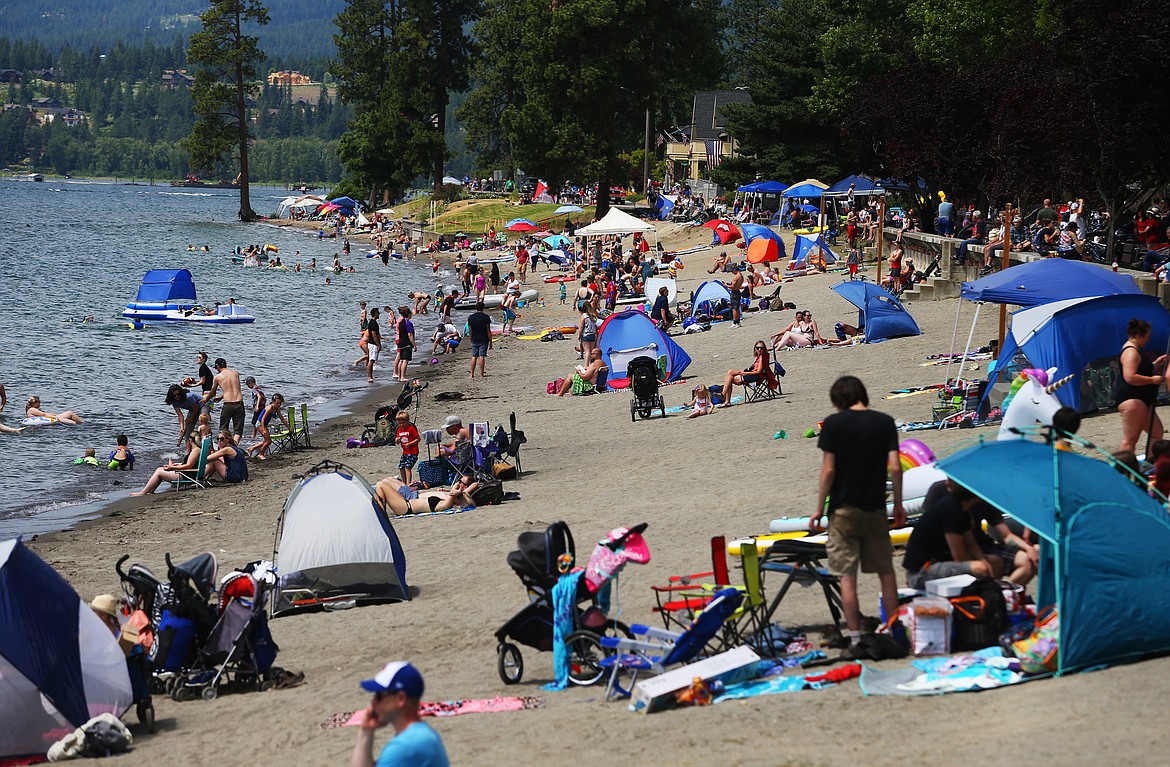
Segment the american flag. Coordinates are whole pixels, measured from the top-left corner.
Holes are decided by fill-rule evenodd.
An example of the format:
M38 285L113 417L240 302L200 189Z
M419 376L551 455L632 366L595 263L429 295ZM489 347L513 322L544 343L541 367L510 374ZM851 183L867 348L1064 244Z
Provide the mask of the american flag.
M721 140L707 140L705 143L707 165L709 169L714 169L721 163L723 143Z

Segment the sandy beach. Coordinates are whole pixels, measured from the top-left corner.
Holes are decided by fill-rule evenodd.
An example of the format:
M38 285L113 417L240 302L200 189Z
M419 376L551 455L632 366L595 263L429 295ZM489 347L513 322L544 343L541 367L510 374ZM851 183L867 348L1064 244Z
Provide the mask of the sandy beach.
M438 428L448 414L506 426L511 411L526 434L522 479L507 483L522 499L457 515L399 519L393 524L405 551L412 602L276 618L270 628L281 649L278 666L306 673L301 687L178 703L156 696L159 732L147 736L130 715L137 759L156 764L348 764L355 737L354 728L323 730L319 724L335 713L363 708L368 698L357 686L390 659L411 660L426 676L426 701L536 694L547 700L544 709L427 720L442 734L453 765L498 765L520 760L586 765L622 758L650 765L980 765L1010 759L1073 765L1154 765L1168 743L1159 708L1170 692L1170 660L1165 658L990 692L927 698L863 698L855 680L833 688L642 716L603 700L602 686L546 693L538 688L552 678L552 655L524 648L525 675L519 686L505 686L497 675L495 629L526 603L523 587L504 560L520 532L565 519L573 530L581 557L612 527L646 522L652 562L625 568L616 605L622 621L660 625L650 587L675 574L709 569L709 538L764 533L773 517L806 515L813 510L821 453L802 433L830 413L827 388L839 374L857 374L867 385L873 406L905 422L930 420L934 394L883 400L890 391L942 382L946 368L927 364L927 355L950 352L956 300L909 304L924 335L878 344L782 352L784 396L687 421L682 413L630 423L628 392L560 399L546 395L546 382L570 373L577 361L571 340L547 343L502 337L488 358L488 379L468 381L468 345L432 366L424 350L418 376L430 382L414 420L420 429ZM325 459L346 462L372 482L397 472L398 448L345 450L345 438L359 436L378 405L392 400L398 387L378 385L348 415L314 427L311 448L255 464L248 484L116 502L97 520L29 542L87 600L102 592L120 593L114 563L124 554L163 573L165 552L181 560L210 549L219 559L221 572L271 555L278 516L301 471ZM684 383L661 389L668 408L687 402L692 385L721 383L727 370L748 365L753 341L775 334L794 317L786 311L748 314L739 330L724 322L705 333L674 337L693 358ZM856 322L857 310L829 290L841 274L800 277L783 285L782 300L812 311L823 333L831 336L834 322ZM820 594L801 588L787 598L777 619L787 625L822 626L829 618ZM528 282L540 288L546 307L526 306L517 325L575 325L577 313L558 305L556 286L541 285L539 273ZM1084 420L1082 436L1112 450L1120 439L1119 417L1113 411ZM994 438L994 429L913 433L940 455L975 437ZM678 294L684 296L704 280L717 249L685 256ZM670 250L710 241L710 231L663 224L657 237ZM998 313L985 311L974 336L979 345L997 336ZM863 611L877 611L876 577L861 579ZM417 322L420 349L433 326L433 314ZM374 305L405 303L404 296L371 296ZM435 402L440 392L463 392L459 401ZM388 362L378 373L380 385L392 377ZM964 307L963 338L973 310Z

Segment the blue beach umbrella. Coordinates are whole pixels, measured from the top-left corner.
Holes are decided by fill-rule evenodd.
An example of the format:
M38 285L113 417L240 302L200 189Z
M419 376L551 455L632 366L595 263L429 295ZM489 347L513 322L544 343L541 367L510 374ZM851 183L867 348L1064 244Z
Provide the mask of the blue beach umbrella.
M575 205L563 205L554 210L554 215L563 215L573 213L579 213L583 212L583 208Z
M543 238L543 242L554 248L559 248L571 245L571 240L562 235L553 235Z

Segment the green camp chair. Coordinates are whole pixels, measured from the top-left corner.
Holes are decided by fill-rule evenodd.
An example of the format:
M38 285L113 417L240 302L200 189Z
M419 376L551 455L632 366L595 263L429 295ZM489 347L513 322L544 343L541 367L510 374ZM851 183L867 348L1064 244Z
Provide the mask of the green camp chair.
M197 466L193 473L189 472L180 472L180 478L171 482L173 488L177 491L187 487L196 487L202 489L207 488L207 483L204 477L208 455L210 454L212 441L210 435L202 440Z
M270 438L272 443L267 452L271 455L289 451L295 446L293 435L293 429L295 425L293 408L290 406L287 413L289 429L278 432L273 431L270 425Z
M307 404L303 402L300 406L301 426L302 437L304 445L304 447L311 447L310 431L309 429Z

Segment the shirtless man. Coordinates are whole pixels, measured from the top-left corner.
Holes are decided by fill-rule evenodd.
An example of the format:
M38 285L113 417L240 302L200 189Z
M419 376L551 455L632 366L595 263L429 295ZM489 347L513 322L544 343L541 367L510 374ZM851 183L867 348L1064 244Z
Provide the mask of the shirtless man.
M582 382L578 386L586 384L590 387L587 391L591 391L596 385L598 375L604 364L601 350L593 347L590 351L590 360L588 366L576 366L572 374L564 379L557 396L561 397L571 392L578 380Z
M742 307L742 293L744 286L744 277L739 267L735 266L732 271L733 277L729 288L733 327L740 327Z
M216 358L214 367L218 371L212 380L211 388L202 395L205 403L210 402L218 390L221 394L222 403L220 419L220 431L231 429L235 443L239 444L243 433L245 413L239 372L228 367L225 358Z
M731 261L727 251L722 251L715 260L711 269L708 270L708 274L714 274L718 272L722 272L723 268Z

